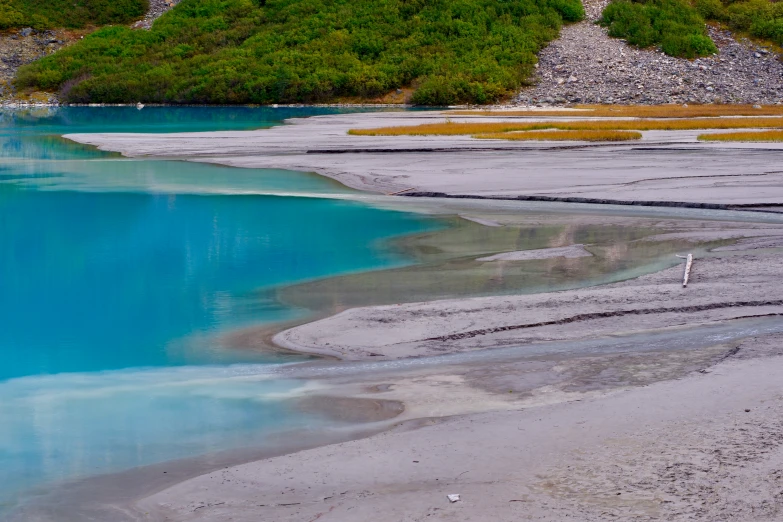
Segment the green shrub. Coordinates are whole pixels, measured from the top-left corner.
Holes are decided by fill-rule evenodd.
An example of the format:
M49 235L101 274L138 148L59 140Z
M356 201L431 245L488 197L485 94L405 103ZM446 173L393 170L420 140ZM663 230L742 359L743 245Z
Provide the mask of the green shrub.
M6 29L20 26L24 23L25 19L24 15L16 9L9 0L0 0L0 29Z
M705 20L723 23L733 31L769 40L783 46L783 2L773 2L769 0L751 0L745 1L723 0L693 0L692 5L682 0L677 1L643 0L637 1L625 0L615 0L605 8L601 22L608 26L610 35L627 39L629 43L642 47L659 45L665 53L675 56L689 57L702 56L715 52L714 44L708 38L703 25Z
M664 53L673 56L692 58L699 56L704 56L717 52L717 48L707 34L704 20L695 7L680 0L643 0L637 1L617 0L610 3L603 11L601 23L608 27L608 32L611 37L625 38L629 44L643 48L658 45Z
M569 22L576 22L581 20L584 18L585 14L584 8L581 2L575 2L568 0L553 0L553 5L560 13L564 21Z
M744 2L736 2L729 5L720 13L713 16L715 20L726 23L732 30L747 34L751 36L770 40L779 45L783 45L783 3L772 3L766 0L751 0Z
M37 29L45 29L58 27L79 28L119 23L127 23L142 17L149 7L148 0L0 0L0 29L24 27L28 26Z
M690 34L683 35L675 34L671 34L664 37L661 42L661 50L668 55L690 58L694 58L700 56L705 56L716 52L715 46L711 39L706 35Z
M694 6L699 14L705 19L714 19L722 15L724 8L723 3L719 0L694 0Z
M584 14L580 0L184 0L155 22L150 31L134 31L119 26L99 30L70 47L19 70L17 81L19 88L63 88L66 102L268 103L325 102L339 98L372 98L405 86L414 86L413 102L420 104L487 103L514 92L531 74L537 51L557 36L562 22L580 20Z

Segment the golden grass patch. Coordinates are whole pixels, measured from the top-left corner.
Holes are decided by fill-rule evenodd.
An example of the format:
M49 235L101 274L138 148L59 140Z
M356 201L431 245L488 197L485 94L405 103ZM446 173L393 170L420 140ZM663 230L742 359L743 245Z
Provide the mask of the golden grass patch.
M536 131L478 134L472 137L482 139L496 139L520 141L525 140L550 141L588 141L592 142L615 141L621 141L641 139L641 133L632 131L592 130L577 131L575 130L546 130L542 131Z
M579 111L564 109L502 111L483 110L479 111L453 111L449 114L458 115L489 116L526 116L531 117L564 116L574 115L579 116L657 118L688 118L734 116L766 116L783 115L783 105L762 106L757 108L751 105L690 105L686 107L678 105L635 106L584 105L573 107Z
M348 134L370 136L421 135L468 135L552 129L563 130L690 130L713 129L774 128L783 128L783 117L763 117L761 118L715 119L711 118L671 120L601 120L579 121L554 121L525 123L503 122L481 123L460 123L450 122L369 129L351 129Z
M772 131L742 132L710 134L700 134L697 139L704 141L726 141L749 142L783 142L783 130L770 130Z

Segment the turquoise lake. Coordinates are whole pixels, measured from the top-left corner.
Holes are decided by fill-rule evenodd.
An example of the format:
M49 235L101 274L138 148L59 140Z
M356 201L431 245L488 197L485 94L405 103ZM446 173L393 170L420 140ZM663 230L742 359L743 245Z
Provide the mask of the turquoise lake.
M220 344L221 335L236 328L304 317L309 311L287 307L270 297L269 288L332 275L404 265L411 262L389 246L388 239L440 227L436 221L412 214L378 209L351 202L320 198L242 195L209 195L205 187L312 193L348 192L345 188L312 174L267 170L241 169L173 161L131 160L66 141L58 136L71 132L168 132L253 129L280 124L284 118L336 112L332 109L201 108L84 108L0 113L0 462L0 511L14 507L27 490L64 480L126 469L140 465L263 443L263 436L284 430L326 426L327 420L290 409L278 398L293 394L302 383L270 378L270 368L305 358L232 350Z

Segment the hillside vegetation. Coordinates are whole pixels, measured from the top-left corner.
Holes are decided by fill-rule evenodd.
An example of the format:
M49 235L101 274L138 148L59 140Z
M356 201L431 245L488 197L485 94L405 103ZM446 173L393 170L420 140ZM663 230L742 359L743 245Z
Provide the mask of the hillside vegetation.
M411 102L420 104L487 103L514 93L531 74L537 51L558 35L561 23L582 20L584 13L580 0L184 0L156 22L150 31L134 31L121 26L102 29L67 49L19 70L17 87L60 91L65 102L261 103L324 102L344 98L370 99L409 85L414 89Z
M630 0L614 0L603 11L601 23L608 27L609 36L627 39L628 43L641 48L659 46L664 53L673 56L691 58L716 53L717 49L707 33L705 23L709 21L723 24L733 31L754 37L769 40L778 45L783 45L783 4L764 0L735 1L729 0Z
M668 55L692 58L698 56L704 56L718 51L715 45L707 34L704 19L695 9L681 0L649 0L641 1L619 0L611 3L604 9L601 22L608 27L609 36L625 38L629 44L644 48L656 45L660 46L662 51Z
M38 29L65 28L80 28L113 24L121 24L128 23L143 16L148 8L148 0L0 0L0 29L27 27Z
M755 0L723 3L719 0L696 0L696 9L707 19L723 23L734 31L747 34L753 37L772 41L779 46L783 45L783 4L766 0Z

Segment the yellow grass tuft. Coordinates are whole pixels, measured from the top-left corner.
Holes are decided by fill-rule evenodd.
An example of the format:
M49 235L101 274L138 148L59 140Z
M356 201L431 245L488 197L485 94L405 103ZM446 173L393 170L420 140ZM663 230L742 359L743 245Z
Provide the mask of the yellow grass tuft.
M542 131L534 131L503 133L491 133L474 135L473 138L485 139L522 140L555 141L588 141L592 142L605 141L621 141L641 139L642 135L638 132L626 131L586 130L582 131L566 130L546 130Z
M370 136L421 135L471 135L504 132L542 130L548 129L567 130L690 130L713 129L770 128L783 128L783 117L763 117L761 118L736 118L722 119L702 118L674 120L601 120L579 121L555 121L523 123L503 122L481 123L457 123L451 122L370 129L351 129L348 134Z
M697 139L704 141L726 141L749 142L783 142L783 130L772 130L769 131L721 133L715 134L700 134Z
M783 115L783 105L763 106L756 108L751 105L690 105L686 107L679 105L638 106L586 105L573 107L579 111L564 109L502 111L483 110L479 111L453 111L449 114L460 115L487 116L518 116L537 117L578 115L582 116L607 117L667 118L688 118L734 116L766 116Z

